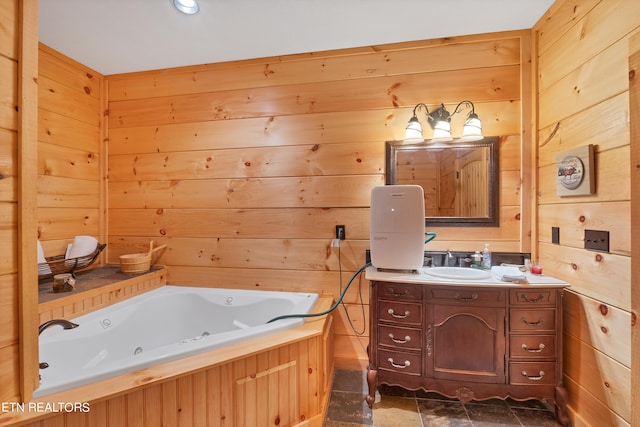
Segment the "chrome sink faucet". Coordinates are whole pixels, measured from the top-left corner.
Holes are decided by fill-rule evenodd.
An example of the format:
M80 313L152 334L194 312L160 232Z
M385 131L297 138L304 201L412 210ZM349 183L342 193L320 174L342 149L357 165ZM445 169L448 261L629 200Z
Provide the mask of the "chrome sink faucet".
M45 330L50 327L55 325L59 325L63 327L63 329L72 329L78 327L79 325L75 323L62 319L53 319L44 323L39 326L39 335Z
M450 267L451 266L455 266L455 262L454 258L455 258L451 251L447 251L446 262L446 266Z

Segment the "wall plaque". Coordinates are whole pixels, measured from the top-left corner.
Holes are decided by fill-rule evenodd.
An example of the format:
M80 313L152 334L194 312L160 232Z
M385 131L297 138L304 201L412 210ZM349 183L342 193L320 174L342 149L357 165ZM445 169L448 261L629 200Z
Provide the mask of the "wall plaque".
M595 194L595 177L593 173L594 157L594 146L590 144L586 146L581 147L561 153L556 156L556 188L558 196L579 196Z

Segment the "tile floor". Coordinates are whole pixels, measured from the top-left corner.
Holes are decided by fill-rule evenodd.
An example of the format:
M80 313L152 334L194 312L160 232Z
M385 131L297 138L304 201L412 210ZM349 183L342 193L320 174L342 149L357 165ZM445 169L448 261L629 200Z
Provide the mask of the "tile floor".
M324 427L360 427L364 426L387 427L494 427L498 426L505 427L520 426L556 427L560 425L555 421L554 413L543 403L536 401L519 402L511 400L503 401L498 399L479 402L471 402L464 404L455 399L451 399L435 393L415 392L396 387L380 386L372 410L363 399L367 389L365 371L336 369Z

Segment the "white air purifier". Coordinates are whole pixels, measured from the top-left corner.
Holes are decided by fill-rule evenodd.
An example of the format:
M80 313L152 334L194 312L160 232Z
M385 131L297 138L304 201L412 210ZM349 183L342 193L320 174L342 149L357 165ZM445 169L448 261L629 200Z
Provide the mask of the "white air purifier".
M425 242L425 213L424 192L422 187L418 185L387 185L373 188L371 194L370 225L370 255L372 265L378 269L393 270L417 270L423 266L423 262Z

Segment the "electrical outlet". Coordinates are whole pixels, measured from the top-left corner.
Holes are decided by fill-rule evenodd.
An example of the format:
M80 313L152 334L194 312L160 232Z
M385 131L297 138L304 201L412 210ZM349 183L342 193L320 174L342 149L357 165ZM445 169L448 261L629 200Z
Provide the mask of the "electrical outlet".
M591 230L585 229L584 234L584 248L604 252L609 252L609 232L607 231Z
M559 244L560 242L560 231L559 227L552 227L551 240L552 243L555 244Z
M345 240L346 238L346 230L345 225L336 225L336 239L341 240Z

